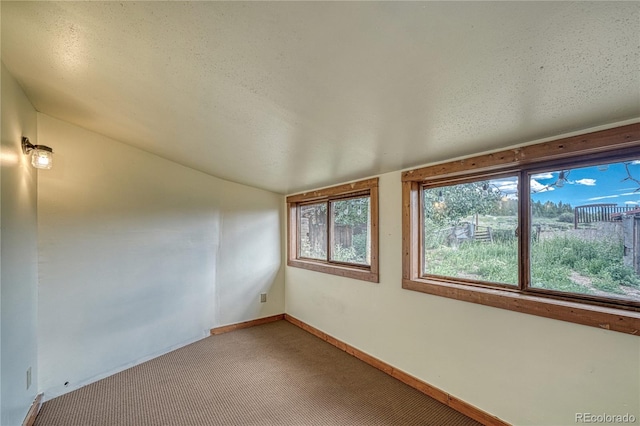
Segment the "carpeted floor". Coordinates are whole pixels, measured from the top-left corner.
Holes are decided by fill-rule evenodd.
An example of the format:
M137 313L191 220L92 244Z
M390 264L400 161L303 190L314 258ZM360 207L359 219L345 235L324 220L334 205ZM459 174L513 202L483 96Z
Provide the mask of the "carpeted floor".
M148 425L415 425L454 426L479 425L474 421L285 321L273 323L210 337L44 403L35 426Z

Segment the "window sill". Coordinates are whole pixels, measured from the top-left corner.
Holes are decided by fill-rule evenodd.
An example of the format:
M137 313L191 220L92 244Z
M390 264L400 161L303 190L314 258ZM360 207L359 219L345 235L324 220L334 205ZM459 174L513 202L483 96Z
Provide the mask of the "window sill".
M635 335L640 334L640 312L632 309L626 309L588 304L533 295L517 291L457 284L453 282L443 282L426 279L403 279L402 286L405 289L503 309L554 319L620 332Z
M288 266L319 272L360 280L376 283L379 283L379 275L373 272L368 268L362 268L331 264L319 262L299 260L300 259L290 259L287 263Z

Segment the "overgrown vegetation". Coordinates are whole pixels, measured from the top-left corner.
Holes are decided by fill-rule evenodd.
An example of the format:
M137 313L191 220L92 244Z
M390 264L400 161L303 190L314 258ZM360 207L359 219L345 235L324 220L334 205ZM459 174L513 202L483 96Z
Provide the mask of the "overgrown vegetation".
M349 263L362 264L367 264L367 260L366 256L367 250L367 234L363 232L358 234L354 234L352 238L352 246L345 246L337 244L333 252L333 260Z
M631 267L623 265L623 244L618 239L589 241L566 237L554 237L539 241L534 241L531 248L532 287L584 294L595 294L600 291L616 295L625 295L623 287L640 289L640 279ZM426 250L425 257L428 273L433 274L517 285L517 239L513 237L508 240L495 241L490 244L471 241L463 243L457 248L443 246Z
M532 245L532 284L536 287L583 293L594 293L593 289L616 294L625 294L620 286L636 287L640 288L640 279L631 267L623 265L623 243L618 239L587 241L576 238L562 237L555 237Z
M328 217L328 202L306 205L301 210L301 223L304 230L300 239L300 256L314 259L327 260L327 228L331 228L335 246L331 252L331 260L341 262L360 264L368 264L367 251L368 247L367 232L369 217L369 197L359 197L333 201L331 203L332 214Z
M513 285L518 285L518 203L516 199L506 196L498 187L499 181L481 181L427 189L423 190L424 226L425 273ZM574 229L574 209L569 203L531 200L531 287L541 288L581 294L591 294L615 296L628 296L630 291L633 298L640 298L640 278L631 267L624 265L624 248L620 234L604 231L602 236L587 237ZM598 232L598 223L583 224L580 231ZM490 231L489 242L477 241L476 235Z
M489 244L471 241L463 244L457 249L444 246L438 248L427 250L425 260L429 274L467 278L517 285L517 260L517 244L516 239L510 241L496 242Z

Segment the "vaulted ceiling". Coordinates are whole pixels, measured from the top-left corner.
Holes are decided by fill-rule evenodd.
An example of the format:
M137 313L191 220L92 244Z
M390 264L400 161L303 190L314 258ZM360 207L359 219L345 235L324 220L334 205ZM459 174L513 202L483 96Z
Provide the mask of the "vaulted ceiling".
M530 141L577 130L640 117L640 2L128 2L1 2L2 60L39 111L209 174L281 193L289 193Z

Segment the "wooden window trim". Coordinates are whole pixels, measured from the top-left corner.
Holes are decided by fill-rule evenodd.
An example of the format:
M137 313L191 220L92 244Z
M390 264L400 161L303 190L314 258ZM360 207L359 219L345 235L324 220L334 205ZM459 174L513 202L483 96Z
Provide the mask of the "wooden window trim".
M403 238L402 287L406 289L478 304L596 327L636 335L640 334L640 309L636 306L626 306L594 300L579 300L559 294L542 293L533 289L508 289L454 278L422 277L420 269L420 188L425 183L469 178L475 175L489 174L548 166L558 162L567 161L578 156L581 160L614 158L640 150L640 123L616 128L498 152L402 172L402 232ZM528 246L527 202L521 202L520 212L521 224L521 254ZM520 275L524 274L524 268L520 267Z
M379 241L378 218L379 214L378 199L378 178L370 179L290 196L286 198L288 215L287 216L288 224L287 265L313 271L377 283L379 282ZM301 259L297 257L298 249L298 209L300 205L313 202L326 202L342 198L353 197L359 195L368 195L370 199L371 219L370 227L371 231L370 244L371 259L370 266L360 266L348 264L342 264L338 262L308 259Z

